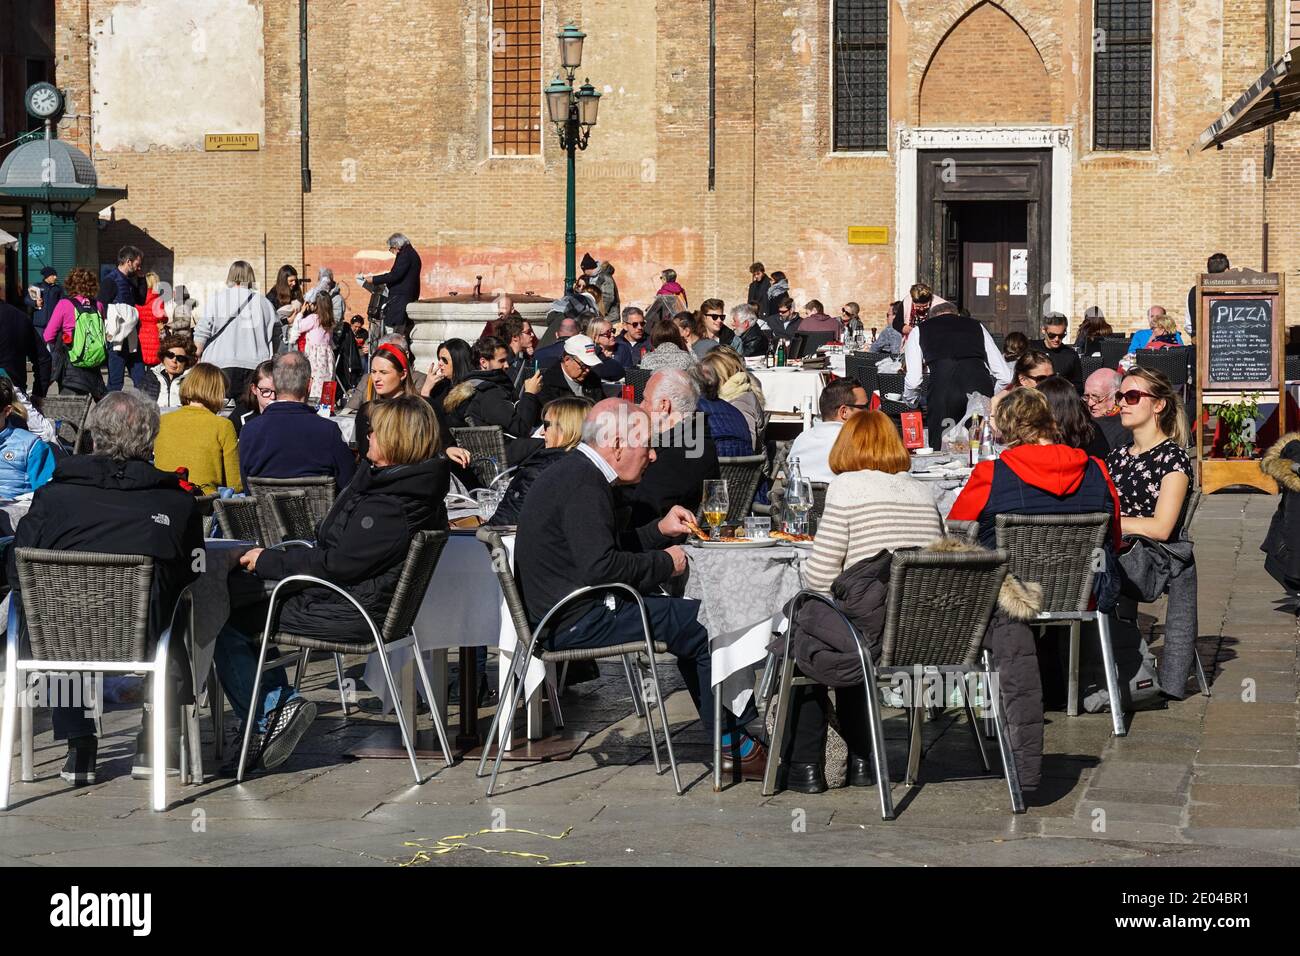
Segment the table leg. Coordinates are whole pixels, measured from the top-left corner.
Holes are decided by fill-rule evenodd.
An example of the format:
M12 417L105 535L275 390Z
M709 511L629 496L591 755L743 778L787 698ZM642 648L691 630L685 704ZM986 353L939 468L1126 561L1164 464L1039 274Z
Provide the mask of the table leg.
M506 697L510 671L513 661L513 655L504 651L500 651L498 661L498 707L502 707ZM513 740L513 719L507 719L507 715L503 713L498 724L498 745L506 751L512 750Z
M719 792L722 788L722 746L721 742L722 712L722 685L714 687L714 716L713 739L714 778L713 785L714 792Z
M401 699L404 718L413 738L416 734L417 697L416 682L416 668L413 658L407 662L398 675L398 689ZM414 653L419 653L419 649L415 646Z
M456 743L457 748L472 749L480 744L478 725L476 647L461 647L459 652L460 656L460 731Z
M447 698L448 680L448 654L446 648L436 648L431 651L430 678L437 700L440 716L445 727L448 719L448 702Z

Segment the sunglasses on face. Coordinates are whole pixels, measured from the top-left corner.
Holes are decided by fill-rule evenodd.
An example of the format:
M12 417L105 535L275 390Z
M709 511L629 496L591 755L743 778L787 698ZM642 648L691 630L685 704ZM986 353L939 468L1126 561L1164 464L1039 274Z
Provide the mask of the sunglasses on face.
M165 358L180 362L183 362L187 360L187 354L183 352L169 352L165 354Z
M725 317L725 315L720 313L706 313L706 317L712 319L723 320Z
M1063 339L1065 334L1064 332L1056 332L1044 331L1044 340L1056 340Z
M791 309L785 308L783 309L778 309L778 315L788 315L791 313Z
M556 424L548 420L542 420L541 425L544 430L549 429Z
M1051 377L1056 373L1052 372L1040 375L1026 374L1021 377L1039 383Z
M1137 406L1143 398L1156 398L1155 394L1135 389L1131 389L1118 394L1118 398L1122 399L1125 403L1131 406Z

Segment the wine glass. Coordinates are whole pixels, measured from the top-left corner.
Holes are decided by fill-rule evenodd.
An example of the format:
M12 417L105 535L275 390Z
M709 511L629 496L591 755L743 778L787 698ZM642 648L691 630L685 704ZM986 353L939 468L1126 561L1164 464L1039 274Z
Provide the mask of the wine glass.
M705 480L703 484L702 504L701 508L703 516L710 527L710 540L719 540L721 526L728 514L729 506L727 484L726 480Z

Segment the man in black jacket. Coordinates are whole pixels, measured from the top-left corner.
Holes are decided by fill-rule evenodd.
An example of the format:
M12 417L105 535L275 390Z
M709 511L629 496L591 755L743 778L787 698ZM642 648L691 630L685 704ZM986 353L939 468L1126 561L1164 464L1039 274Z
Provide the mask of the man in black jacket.
M508 363L508 349L495 337L484 337L474 344L472 354L479 370L471 373L448 392L443 403L450 427L479 427L495 425L501 427L507 441L530 436L541 420L541 404L538 398L543 386L543 375L535 374L523 380L523 394L517 404L512 401L512 383L506 370Z
M627 491L624 501L632 508L631 525L638 526L676 506L681 506L695 514L700 506L704 480L720 478L720 467L714 442L708 431L706 417L698 411L699 389L693 378L681 370L665 369L653 374L644 388L642 407L652 419L652 442L656 456L639 483Z
M34 374L33 389L28 393L34 398L39 399L45 396L51 380L51 357L45 343L25 314L19 309L7 303L0 302L0 367L20 389L27 391L27 365L30 360Z
M370 276L368 280L359 275L357 279L375 286L386 286L388 290L387 300L383 310L383 322L387 328L408 336L412 324L407 314L407 306L419 300L420 286L421 258L411 245L409 240L403 233L394 233L388 240L388 248L395 256L391 269L386 273Z
M564 338L563 353L559 361L542 371L541 390L538 398L542 406L558 398L575 396L587 398L594 403L605 397L600 380L593 370L602 365L602 359L593 340L585 335L577 334Z
M767 307L768 299L767 293L771 286L772 281L766 274L764 263L756 261L749 268L752 280L748 287L747 298L747 304L752 307L755 315L763 315Z
M1031 347L1045 352L1051 361L1054 372L1070 381L1081 394L1083 390L1083 383L1081 361L1077 352L1065 342L1068 319L1060 313L1050 312L1045 314L1042 320L1043 339L1031 341Z
M132 392L110 392L93 407L87 425L94 437L94 454L63 458L50 481L37 491L30 510L19 525L7 559L6 574L21 607L15 553L18 548L142 555L155 559L148 632L152 643L169 624L180 592L196 579L204 552L202 526L193 488L176 474L160 471L150 464L159 424L159 408ZM55 740L68 740L68 752L61 776L71 784L95 783L97 742L94 722L81 707L58 707L52 713ZM167 726L170 734L178 729L179 706L193 701L183 634L173 633L169 647ZM146 720L144 732L139 735L133 777L151 774L151 722ZM168 768L176 767L178 737L170 737ZM85 600L73 593L66 600Z
M730 309L730 324L735 336L730 345L745 358L766 356L769 345L769 340L760 327L754 307L749 304L739 304Z
M692 514L678 506L631 532L617 531L613 485L636 485L657 454L649 446L651 423L646 412L620 399L604 399L588 415L582 444L539 476L529 492L520 516L515 555L518 579L530 620L536 623L565 596L581 586L625 583L643 594L653 640L664 642L678 660L678 668L703 722L712 721L713 697L708 633L698 618L699 602L655 594L657 589L688 569L685 550L672 542L688 532ZM618 645L642 639L638 605L618 595L607 601L602 597L575 603L554 618L549 643L556 650ZM733 722L723 743L740 755L739 765L746 779L760 779L767 762L763 746L740 730L753 715L752 704ZM735 768L724 759L724 773Z

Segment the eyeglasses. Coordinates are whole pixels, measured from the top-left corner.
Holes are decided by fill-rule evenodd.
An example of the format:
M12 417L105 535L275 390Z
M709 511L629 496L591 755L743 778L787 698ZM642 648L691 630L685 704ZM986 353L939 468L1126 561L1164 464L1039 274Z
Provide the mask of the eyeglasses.
M1154 399L1158 397L1151 393L1133 389L1118 393L1118 397L1131 406L1139 404L1142 398L1150 398Z
M1107 403L1113 403L1114 397L1107 395L1095 395L1085 393L1084 399L1087 404L1092 405Z
M188 357L185 352L169 352L164 355L165 358L180 362L186 361Z
M791 310L787 308L778 309L778 315L789 315L791 312Z
M643 320L642 322L628 322L624 323L626 327L633 328L644 328L646 324Z
M257 392L264 398L272 399L276 397L276 388L266 388L259 386L255 386Z

